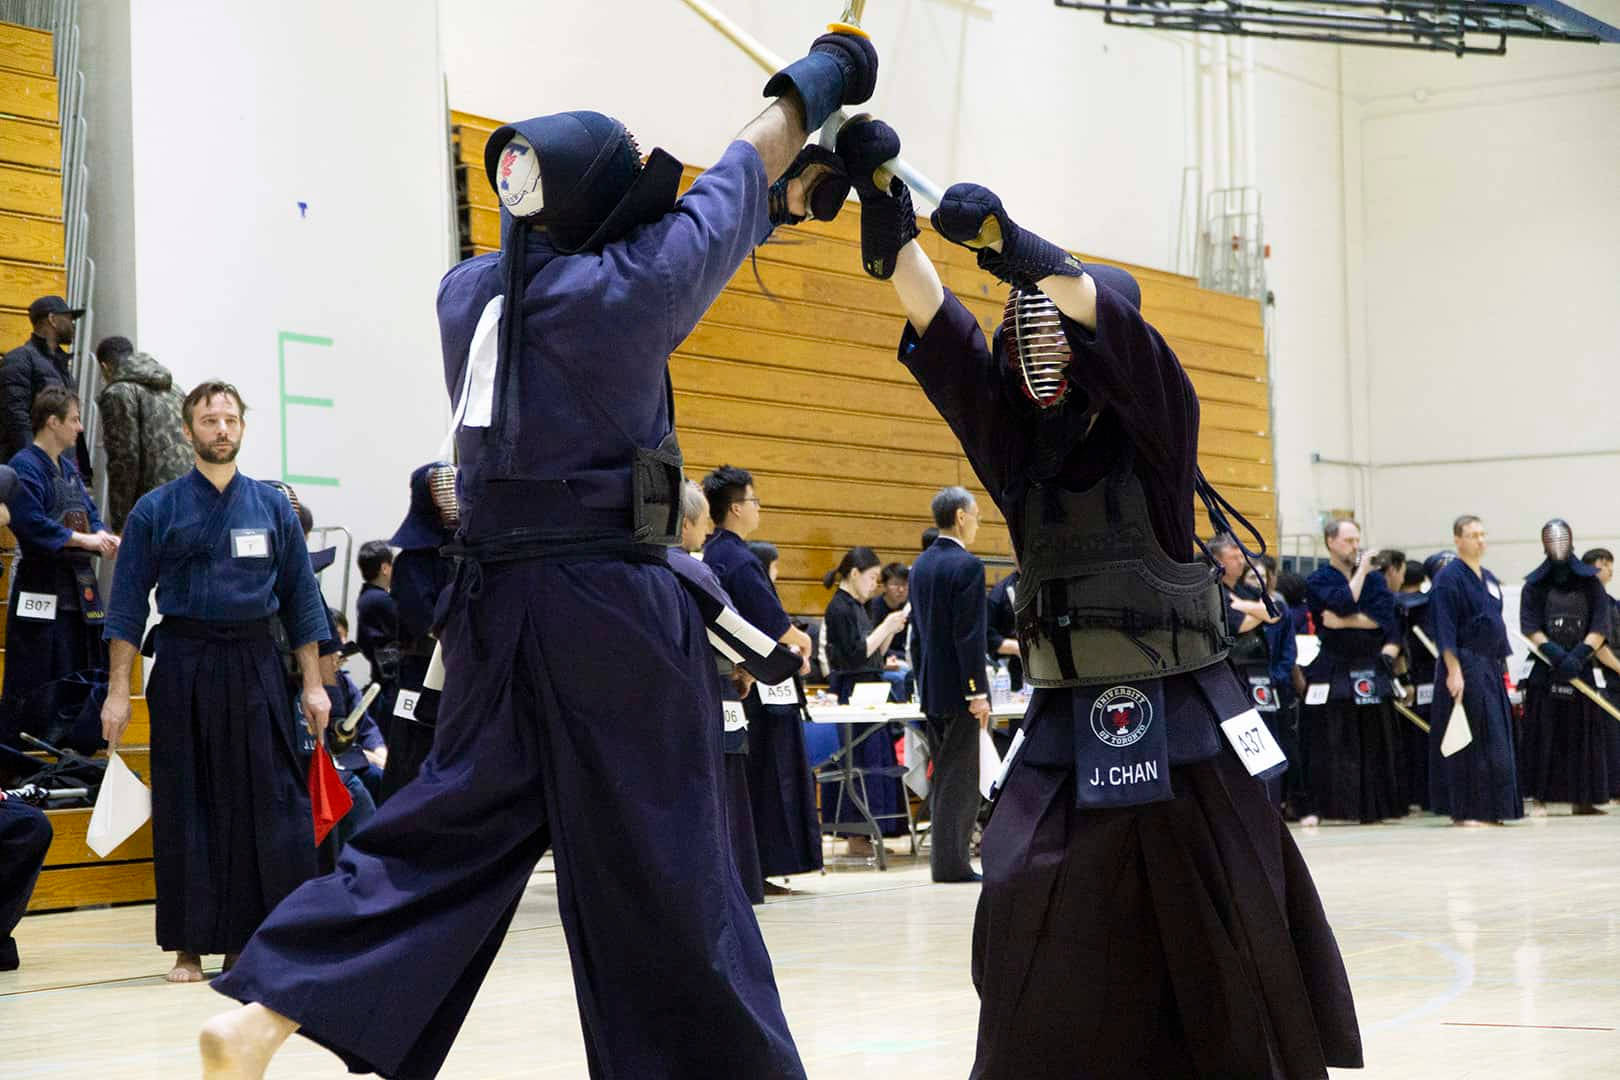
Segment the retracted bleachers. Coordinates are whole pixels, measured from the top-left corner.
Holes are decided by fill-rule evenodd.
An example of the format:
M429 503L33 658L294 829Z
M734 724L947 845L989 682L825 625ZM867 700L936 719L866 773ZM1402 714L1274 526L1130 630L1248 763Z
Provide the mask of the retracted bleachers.
M31 300L45 294L68 295L62 198L62 147L52 34L42 30L0 22L0 352L24 343L32 332L25 311ZM153 899L150 826L144 827L103 861L84 845L90 809L47 811L56 834L28 909L37 911ZM149 721L145 697L136 696L132 722L124 740L122 757L143 779L149 776ZM0 558L8 575L17 557L15 535L0 529ZM0 673L5 669L4 620L0 618ZM134 688L139 696L141 675L138 664Z
M929 499L944 484L962 484L978 495L983 523L975 549L984 555L1011 555L1006 524L980 487L952 434L895 356L904 318L891 285L866 277L859 264L859 207L852 202L835 221L781 229L741 268L671 361L680 442L693 479L724 462L753 471L764 511L758 538L772 541L782 553L778 589L789 612L819 617L829 598L819 579L854 544L870 545L884 558L911 562L929 518ZM1127 265L1142 283L1144 312L1176 350L1201 398L1200 460L1205 473L1275 547L1277 530L1264 330L1258 302L1198 288L1193 278ZM500 121L452 111L451 124L457 164L458 212L466 257L499 249L499 210L483 174L483 146ZM988 335L1000 320L1007 289L977 268L969 251L945 242L921 220L923 244L950 289L968 306ZM1207 536L1209 526L1200 506L1197 526ZM686 169L687 185L701 170Z

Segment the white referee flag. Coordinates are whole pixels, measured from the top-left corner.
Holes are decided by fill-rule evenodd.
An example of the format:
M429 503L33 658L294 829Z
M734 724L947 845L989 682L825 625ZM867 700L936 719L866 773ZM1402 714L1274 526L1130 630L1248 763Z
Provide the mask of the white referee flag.
M111 754L86 833L86 844L100 857L105 858L139 829L151 816L151 792L124 763L115 749Z
M1452 756L1471 744L1472 736L1462 701L1455 701L1442 741L1441 752L1444 757Z

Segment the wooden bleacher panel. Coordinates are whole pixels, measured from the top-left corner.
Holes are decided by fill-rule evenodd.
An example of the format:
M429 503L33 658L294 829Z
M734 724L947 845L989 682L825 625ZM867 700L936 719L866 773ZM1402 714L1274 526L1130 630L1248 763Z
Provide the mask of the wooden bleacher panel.
M61 178L59 173L37 168L0 164L0 209L41 217L56 217L61 215Z
M0 57L3 61L3 66L17 72L33 75L54 81L54 54L52 37L49 31L7 23L0 23Z
M932 494L952 482L974 490L985 516L976 549L985 555L1011 555L1005 524L984 493L948 429L895 356L904 317L891 286L868 278L859 267L859 211L851 204L836 221L779 230L737 274L671 360L680 438L692 478L726 462L754 472L763 510L760 535L783 552L779 590L790 612L820 616L829 598L819 579L852 544L872 545L884 559L913 560ZM1142 283L1144 312L1176 351L1201 399L1200 461L1206 473L1275 547L1277 530L1264 330L1258 302L1202 289L1191 279L1156 269L1124 265ZM499 250L499 205L483 176L483 145L500 122L466 113L451 113L467 254ZM989 334L999 323L1007 289L978 269L970 252L945 242L923 223L922 242L947 284ZM1211 531L1201 508L1194 516L1202 535ZM687 168L683 188L700 172Z
M59 170L61 161L60 142L57 125L7 116L0 116L0 161L42 168Z
M0 211L0 259L38 263L61 268L64 259L65 233L61 220L32 217Z
M0 259L0 307L21 309L26 319L26 306L39 296L49 294L66 295L66 275L64 269L58 267Z
M59 108L56 79L50 75L31 74L0 65L0 112L10 115L30 119L55 122L58 118ZM0 60L9 60L8 56L0 52Z
M99 905L148 901L155 899L155 886L152 860L148 857L134 862L99 862L76 866L50 867L41 872L28 907L29 913ZM88 816L89 811L68 811L64 813L81 813Z
M50 868L102 861L85 843L90 815L90 810L54 810L46 812L55 834L45 865ZM152 840L150 823L146 824L106 857L109 862L144 858L149 859L152 854Z

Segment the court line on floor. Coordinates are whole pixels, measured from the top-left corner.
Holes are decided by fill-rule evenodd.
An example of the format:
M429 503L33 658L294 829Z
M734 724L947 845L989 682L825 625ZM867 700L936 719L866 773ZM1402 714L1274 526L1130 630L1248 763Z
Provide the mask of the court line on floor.
M1436 1013L1463 995L1474 984L1475 968L1473 958L1442 943L1421 938L1415 934L1398 934L1436 951L1452 963L1453 970L1450 985L1440 993L1427 1001L1393 1017L1362 1027L1362 1035L1367 1035L1404 1026Z
M1462 1027L1549 1030L1612 1032L1617 1029L1610 1027L1601 1027L1558 1025L1545 1025L1477 1022L1442 1022L1442 1026L1457 1026Z

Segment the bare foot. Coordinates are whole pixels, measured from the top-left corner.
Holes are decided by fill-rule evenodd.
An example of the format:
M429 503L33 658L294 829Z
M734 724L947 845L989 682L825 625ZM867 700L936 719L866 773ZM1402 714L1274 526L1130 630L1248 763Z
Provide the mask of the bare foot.
M1314 814L1307 814L1299 819L1299 824L1303 827L1309 828L1316 827L1320 824L1320 819L1318 815Z
M299 1027L294 1021L260 1004L251 1003L213 1018L204 1025L199 1038L205 1080L252 1080L262 1078L272 1056L280 1046Z
M1548 813L1547 808L1543 802L1539 800L1532 800L1530 812L1530 817L1541 818L1547 817Z
M865 857L872 857L875 853L872 841L865 836L855 835L847 838L847 851L850 856Z
M177 952L174 966L166 977L166 981L173 983L190 983L203 981L204 977L201 968L201 957L197 954L185 952Z
M1478 828L1483 827L1485 823L1479 820L1473 819L1454 819L1454 825L1459 827L1472 828Z

